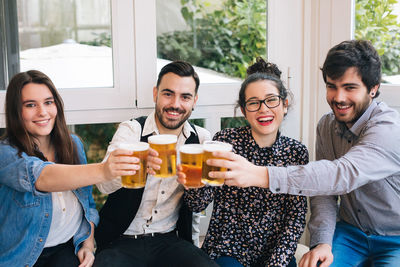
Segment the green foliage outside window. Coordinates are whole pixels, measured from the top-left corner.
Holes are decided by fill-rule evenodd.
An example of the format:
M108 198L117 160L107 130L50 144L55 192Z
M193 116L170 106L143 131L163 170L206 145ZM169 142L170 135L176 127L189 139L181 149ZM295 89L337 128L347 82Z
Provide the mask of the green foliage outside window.
M400 74L399 64L400 56L400 25L398 22L398 16L393 13L395 4L398 4L398 0L356 0L356 9L355 20L356 24L355 35L355 39L361 39L370 40L376 49L377 49L382 61L382 72L387 75Z
M165 33L157 37L158 53L158 57L173 60L181 59L190 62L194 65L214 70L232 76L244 78L246 74L246 69L254 60L258 56L266 56L266 10L267 8L265 0L227 0L222 2L222 7L210 12L208 7L211 5L211 1L189 0L181 0L182 7L181 13L187 24L191 29L187 31L176 31L169 33Z
M119 124L109 123L111 124L97 124L75 125L75 132L83 141L85 149L87 156L88 163L97 163L102 161L106 153L107 147L113 136ZM102 207L104 203L107 198L107 195L102 194L97 188L96 186L93 186L93 197L96 203L96 206L98 210Z
M248 121L243 117L230 117L226 118L221 118L221 129L230 128L235 128L249 125Z

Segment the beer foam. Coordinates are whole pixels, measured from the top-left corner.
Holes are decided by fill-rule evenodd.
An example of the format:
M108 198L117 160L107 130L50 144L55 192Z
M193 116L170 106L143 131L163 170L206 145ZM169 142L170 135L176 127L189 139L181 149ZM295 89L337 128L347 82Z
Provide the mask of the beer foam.
M220 151L232 151L232 146L231 144L215 141L211 141L209 142L205 142L203 145L203 149L209 152Z
M152 144L160 144L158 145L165 144L169 144L176 143L177 141L177 136L175 135L163 134L159 134L161 135L153 135L149 137L148 138L148 142Z
M149 144L144 142L139 142L135 143L122 143L117 145L118 150L119 149L123 149L133 151L143 151L148 150L149 146Z
M203 146L199 144L186 144L188 145L184 145L179 148L180 152L187 154L201 154L203 151Z

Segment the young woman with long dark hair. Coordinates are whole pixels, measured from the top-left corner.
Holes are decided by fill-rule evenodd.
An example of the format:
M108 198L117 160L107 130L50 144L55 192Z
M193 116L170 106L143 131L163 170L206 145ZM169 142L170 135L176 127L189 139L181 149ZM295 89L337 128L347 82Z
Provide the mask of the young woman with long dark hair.
M86 165L86 158L82 143L78 137L69 133L65 120L62 100L51 80L43 73L33 70L16 74L11 80L7 88L5 108L6 118L6 131L0 142L0 266L92 266L94 259L94 248L93 229L98 221L98 216L92 196L92 185L122 175L132 175L137 168L137 158L124 156L130 151L117 150L112 153L108 160L102 163Z

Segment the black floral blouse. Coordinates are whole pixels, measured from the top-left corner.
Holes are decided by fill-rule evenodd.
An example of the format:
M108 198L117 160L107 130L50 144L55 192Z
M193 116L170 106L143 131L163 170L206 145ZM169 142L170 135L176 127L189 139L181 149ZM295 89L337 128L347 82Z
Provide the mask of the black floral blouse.
M287 266L294 254L298 241L304 231L307 206L306 197L283 194L274 194L268 189L256 187L243 188L224 186L216 187L207 186L202 188L186 190L184 196L184 200L193 211L198 212L204 210L214 199L213 210L208 230L202 248L213 259L223 256L230 256L235 258L245 266ZM234 152L246 158L255 165L262 166L276 166L303 165L308 163L308 152L306 147L296 140L283 136L278 135L276 142L270 147L260 148L252 137L250 127L223 129L215 135L213 139L232 144Z

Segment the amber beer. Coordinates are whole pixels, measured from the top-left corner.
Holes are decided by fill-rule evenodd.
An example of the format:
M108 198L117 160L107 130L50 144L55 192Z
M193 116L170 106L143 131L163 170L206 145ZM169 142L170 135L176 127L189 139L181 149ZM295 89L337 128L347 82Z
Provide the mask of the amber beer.
M133 175L121 176L121 182L123 187L128 188L142 188L146 185L147 169L147 158L148 154L149 144L144 142L137 142L139 143L127 144L119 144L117 148L122 149L133 151L132 157L136 157L140 159L140 169L136 171L137 172Z
M208 175L210 171L227 171L227 169L225 168L216 167L207 165L206 161L213 158L216 159L221 159L212 156L212 153L216 151L232 151L232 145L230 144L225 143L217 141L206 141L203 145L204 152L203 155L202 181L202 182L211 186L221 186L225 183L223 178L212 178Z
M148 140L150 147L154 149L159 153L158 157L162 159L162 163L159 170L155 170L156 174L154 175L155 177L164 178L170 177L176 175L176 157L177 155L176 150L177 136L175 135L161 134L159 135L154 135L149 137Z
M204 186L201 180L202 176L203 154L203 146L200 144L187 144L180 147L180 161L183 171L186 176L186 181L185 186L189 188L198 188Z

